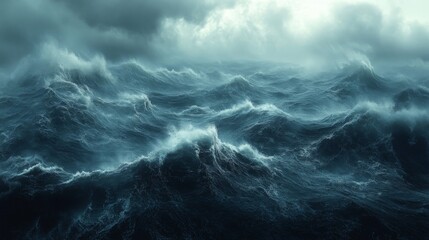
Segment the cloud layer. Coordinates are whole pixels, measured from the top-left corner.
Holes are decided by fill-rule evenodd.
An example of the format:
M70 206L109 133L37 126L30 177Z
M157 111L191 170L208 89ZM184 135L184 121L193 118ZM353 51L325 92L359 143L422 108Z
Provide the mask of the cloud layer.
M152 51L150 43L159 30L161 23L166 19L182 19L188 22L197 24L204 20L205 16L216 7L224 6L227 1L220 4L210 0L195 1L189 0L174 1L166 0L96 0L92 1L76 0L5 0L0 2L0 64L2 65L14 63L35 50L48 41L55 42L60 46L81 54L100 54L111 60L134 57L149 57L157 54Z
M176 1L170 0L96 0L92 1L76 0L5 0L0 2L0 66L12 66L25 57L35 52L47 42L53 42L60 47L84 56L101 55L111 62L132 58L183 61L269 60L314 65L329 62L339 64L359 60L385 63L412 62L429 62L429 21L418 10L429 6L424 0L417 0L410 4L400 0L372 3L365 1L347 1L325 0L321 1L257 0L216 1L212 0L195 1L189 0Z
M213 11L203 24L195 24L184 21L165 23L164 39L170 39L171 45L178 44L175 50L182 51L175 55L190 55L195 58L230 59L251 59L283 61L294 63L303 63L313 65L330 62L341 64L353 61L367 61L385 63L394 63L408 61L429 61L429 28L423 19L411 19L407 17L410 12L405 12L400 8L385 4L377 5L363 1L351 3L344 1L322 1L318 4L309 3L296 6L290 1L267 1L253 0L244 2L226 10ZM429 4L422 3L422 7Z

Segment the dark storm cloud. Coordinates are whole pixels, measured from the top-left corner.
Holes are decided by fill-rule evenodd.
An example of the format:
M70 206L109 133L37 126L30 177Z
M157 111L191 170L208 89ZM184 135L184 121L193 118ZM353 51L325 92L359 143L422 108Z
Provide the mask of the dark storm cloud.
M23 1L5 0L0 3L0 64L6 64L15 61L28 53L48 34L52 32L58 32L60 27L58 22L59 18L57 9L53 8L49 5L45 4L45 0L41 6L29 1Z
M416 22L406 22L400 14L396 13L388 15L380 8L371 4L344 4L336 7L332 12L333 20L327 24L321 26L314 39L311 43L313 48L320 52L329 56L337 54L351 55L356 54L367 57L370 60L376 62L392 62L416 60L429 61L429 29L420 23Z
M96 0L92 1L78 0L2 0L0 4L0 65L14 64L20 59L36 50L43 42L50 41L58 43L61 47L69 49L80 54L101 54L112 60L140 56L149 56L154 54L149 45L152 37L156 34L162 21L166 19L184 19L191 22L202 21L208 12L221 4L210 1L200 1L184 0L180 1L168 0Z
M92 1L82 0L56 0L63 3L86 23L90 26L101 29L110 29L114 28L134 33L145 33L147 34L155 32L158 28L161 20L166 17L178 18L182 17L187 20L198 21L204 18L213 5L205 1L183 0L179 1L165 0L128 0L124 1L116 0L96 0Z
M131 58L164 59L170 58L194 61L233 60L249 59L283 61L294 63L321 65L332 62L345 62L366 59L372 62L390 62L429 61L429 31L426 24L416 21L408 21L413 12L401 13L401 8L396 12L389 8L391 2L384 4L349 1L326 0L327 8L326 17L320 17L315 21L310 20L321 11L313 1L304 0L312 11L302 11L297 3L286 0L199 0L91 0L2 0L0 4L0 68L4 66L14 66L20 59L37 51L46 43L53 43L58 47L89 59L94 55L102 55L109 61L114 61Z

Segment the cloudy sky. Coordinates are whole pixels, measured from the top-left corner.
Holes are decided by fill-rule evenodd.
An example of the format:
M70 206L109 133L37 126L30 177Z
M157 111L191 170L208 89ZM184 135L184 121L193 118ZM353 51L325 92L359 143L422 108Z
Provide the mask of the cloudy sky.
M132 58L159 62L184 61L238 61L243 60L288 62L298 64L317 64L331 62L339 64L351 61L368 61L378 63L415 63L426 64L429 60L429 18L426 11L429 7L428 0L382 0L378 1L302 0L161 0L2 0L0 4L0 67L14 66L23 59L37 53L47 45L53 45L84 57L101 56L112 63Z

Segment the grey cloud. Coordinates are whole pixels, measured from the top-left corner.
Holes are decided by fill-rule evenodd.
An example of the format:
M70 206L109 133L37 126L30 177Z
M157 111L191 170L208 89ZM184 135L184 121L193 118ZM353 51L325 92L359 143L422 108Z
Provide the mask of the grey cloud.
M25 56L38 50L43 43L50 41L79 55L91 57L95 54L101 54L109 60L118 60L130 58L166 59L176 56L192 61L231 60L235 58L283 61L294 63L305 62L309 59L316 62L345 61L352 55L362 56L374 62L407 61L416 60L429 61L429 31L427 26L414 22L407 22L398 14L386 15L386 11L372 4L337 4L329 15L330 21L323 19L315 25L306 26L310 33L303 38L293 27L294 20L307 17L294 12L287 4L281 7L274 5L278 1L185 0L29 0L2 0L0 4L0 68L8 65L12 66ZM224 15L215 9L232 6Z
M0 4L0 66L13 65L22 58L38 49L46 41L56 42L60 46L82 55L100 54L111 60L133 57L153 57L156 53L151 50L150 43L153 37L157 32L162 21L166 19L182 19L193 22L202 21L209 11L229 1L223 1L219 3L209 0L198 1L186 0L181 1L169 0L101 0L88 1L82 0L2 0Z
M398 13L392 12L370 3L353 4L341 2L334 4L328 13L328 17L316 22L312 22L308 25L297 25L305 29L295 29L297 22L308 17L298 11L294 12L293 6L286 4L280 7L275 5L275 1L242 1L229 10L225 15L221 13L211 14L208 21L197 24L182 22L169 25L160 32L159 49L165 49L164 55L175 53L179 56L200 61L237 60L272 60L323 68L327 65L332 65L336 66L358 61L369 61L375 64L380 63L423 61L429 60L429 29L420 23L407 21Z
M28 1L20 1L6 0L1 2L0 11L0 64L5 64L15 60L25 55L30 51L49 33L57 31L60 27L57 22L58 18L55 11L54 11L48 6L42 8L36 4L32 4ZM49 13L51 14L45 14L45 11Z
M329 46L329 48L318 49L328 55L330 54L325 51L331 51L330 55L339 52L354 52L362 55L375 62L382 62L407 61L419 59L425 61L429 61L429 29L418 23L406 23L400 15L393 15L389 16L383 13L382 9L370 4L346 4L337 7L333 12L333 22L323 26L314 38L316 41L312 43L314 48L318 48L318 46Z
M82 0L56 0L63 3L90 26L102 29L106 29L115 28L136 33L153 33L158 29L160 22L164 17L181 18L192 21L200 21L215 5L206 1L183 0L179 1L165 0L111 0L96 0L92 1Z

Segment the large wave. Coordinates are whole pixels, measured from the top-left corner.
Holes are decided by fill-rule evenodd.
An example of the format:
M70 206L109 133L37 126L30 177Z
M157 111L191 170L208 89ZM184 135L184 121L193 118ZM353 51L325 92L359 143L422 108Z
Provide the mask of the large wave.
M429 234L429 143L429 91L424 84L379 77L372 68L360 67L314 78L302 77L298 73L279 69L265 71L248 67L239 68L214 67L177 70L146 67L135 61L110 66L98 57L87 62L66 51L60 53L61 59L50 59L58 54L45 54L42 62L29 59L3 82L0 98L0 235L6 239L18 238L65 239L142 239L147 238L220 239L321 239L425 239Z

